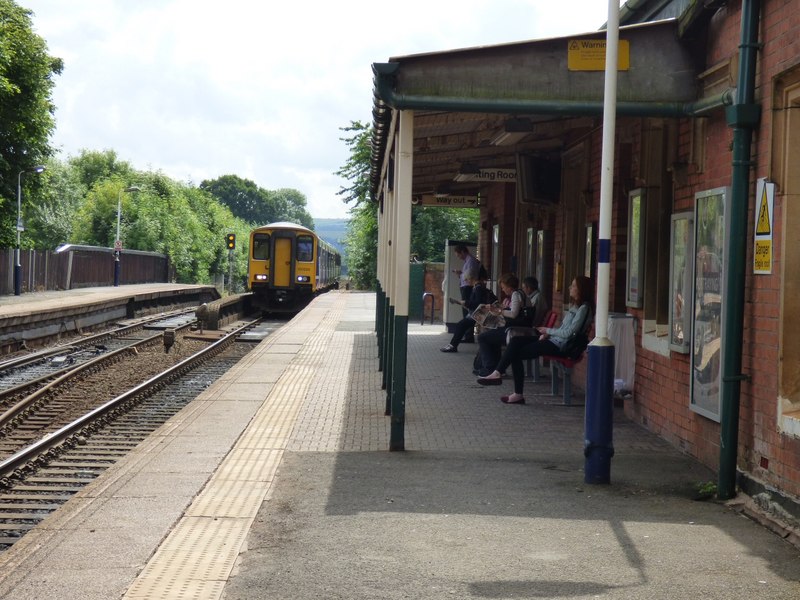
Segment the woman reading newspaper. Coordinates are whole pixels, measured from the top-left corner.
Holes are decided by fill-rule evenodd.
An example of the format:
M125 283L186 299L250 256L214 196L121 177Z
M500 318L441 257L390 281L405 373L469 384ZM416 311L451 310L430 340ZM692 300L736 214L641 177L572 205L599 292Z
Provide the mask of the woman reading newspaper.
M455 325L453 335L449 343L439 350L448 353L457 352L458 345L463 341L465 335L472 331L476 321L473 315L474 311L478 310L482 305L488 305L497 300L495 296L486 286L485 279L480 277L478 270L472 270L465 275L465 279L472 287L472 291L469 298L466 301L462 300L449 299L450 303L460 304L468 310L469 314Z
M488 323L484 321L484 330L478 337L480 364L476 370L478 375L485 376L492 372L500 359L502 348L506 340L506 328L514 326L528 325L524 318L523 308L530 306L530 299L519 288L519 279L513 273L504 273L499 280L500 287L505 296L502 307L489 307L489 311L499 318L493 328Z

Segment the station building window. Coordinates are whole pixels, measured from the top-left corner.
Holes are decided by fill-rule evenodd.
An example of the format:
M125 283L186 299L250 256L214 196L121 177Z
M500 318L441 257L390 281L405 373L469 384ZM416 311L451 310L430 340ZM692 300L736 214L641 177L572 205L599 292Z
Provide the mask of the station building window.
M631 201L636 200L638 218L636 235L628 238L628 257L636 256L641 262L636 264L640 278L637 282L637 300L642 312L642 346L649 350L669 357L669 343L671 232L673 200L673 189L672 176L668 168L675 162L674 155L677 145L677 123L669 120L648 119L643 122L641 145L640 179L643 184L631 197Z

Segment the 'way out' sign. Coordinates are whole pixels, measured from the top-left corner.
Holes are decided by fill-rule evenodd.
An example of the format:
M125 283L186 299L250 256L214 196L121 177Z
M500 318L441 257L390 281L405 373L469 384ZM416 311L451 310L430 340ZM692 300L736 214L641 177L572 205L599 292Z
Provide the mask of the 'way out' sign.
M773 244L773 214L775 183L767 182L766 178L761 178L757 180L756 195L756 215L755 222L753 264L755 274L771 274L772 270Z

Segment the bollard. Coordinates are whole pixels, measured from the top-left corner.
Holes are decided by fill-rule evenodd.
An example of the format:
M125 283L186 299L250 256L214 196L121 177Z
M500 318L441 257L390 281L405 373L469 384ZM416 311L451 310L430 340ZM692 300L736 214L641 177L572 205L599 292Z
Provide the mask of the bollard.
M428 296L431 300L431 308L430 321L432 325L434 323L435 303L435 299L434 294L429 292L425 292L422 296L421 324L424 325L425 319L425 301Z

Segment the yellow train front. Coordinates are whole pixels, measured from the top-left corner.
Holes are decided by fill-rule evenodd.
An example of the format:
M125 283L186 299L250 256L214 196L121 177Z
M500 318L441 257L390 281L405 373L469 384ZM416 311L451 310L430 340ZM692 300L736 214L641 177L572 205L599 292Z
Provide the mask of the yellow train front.
M255 228L250 235L250 250L248 274L248 285L253 294L255 305L267 312L295 312L303 308L314 295L338 286L341 267L341 256L334 247L318 237L313 231L301 225L285 222L278 222Z

